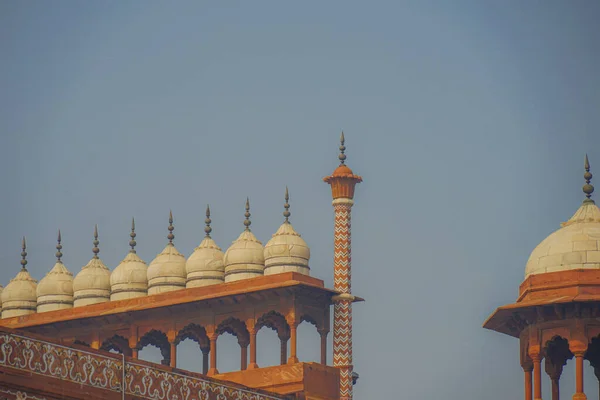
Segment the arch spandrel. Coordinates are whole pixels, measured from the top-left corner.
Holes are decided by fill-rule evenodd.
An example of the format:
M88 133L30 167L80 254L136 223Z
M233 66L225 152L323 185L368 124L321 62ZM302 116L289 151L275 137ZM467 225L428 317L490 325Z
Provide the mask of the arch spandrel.
M117 334L116 334L111 337L104 340L101 345L99 349L106 351L114 350L118 352L127 356L131 356L132 352L129 346L129 340L122 336Z
M283 340L290 338L290 327L286 320L285 316L276 311L272 310L261 315L256 321L255 329L257 333L261 328L266 327L275 330L277 333L279 338Z
M170 359L170 344L166 334L160 330L152 329L143 335L139 340L136 347L138 351L141 350L148 345L153 345L159 349L163 358L164 359L160 362L164 365L169 365Z
M210 349L210 340L208 336L206 328L198 324L194 323L190 323L178 331L177 335L175 339L175 345L177 345L181 342L187 339L190 339L197 343L201 349Z
M229 317L218 324L217 328L215 333L219 336L224 333L229 333L238 338L238 343L242 344L249 343L250 335L245 323L241 320L237 318L233 317Z

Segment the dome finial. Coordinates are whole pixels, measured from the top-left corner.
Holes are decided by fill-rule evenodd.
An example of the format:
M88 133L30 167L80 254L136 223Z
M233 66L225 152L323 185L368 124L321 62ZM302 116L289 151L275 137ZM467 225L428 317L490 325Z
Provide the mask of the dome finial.
M285 218L285 223L289 223L289 218L291 214L289 210L290 206L289 201L289 195L288 188L286 185L285 196L285 202L284 206L285 210L283 213L283 215Z
M57 250L56 254L57 260L58 263L62 263L61 258L63 255L61 251L62 247L61 242L61 233L59 228L58 233L57 244L56 248Z
M584 203L593 203L595 202L591 199L591 195L594 191L594 186L590 183L593 176L590 172L590 166L587 154L586 153L585 158L584 167L586 172L584 174L584 178L586 182L586 183L583 187L583 191L586 195L586 200L585 198Z
M94 240L93 242L94 246L92 250L94 254L93 258L96 259L100 258L98 256L99 251L100 251L98 247L99 243L98 238L98 230L97 225L96 223L94 230Z
M251 223L250 218L251 215L249 211L250 209L249 200L248 196L246 201L245 208L245 219L244 224L246 228L245 229L246 231L250 231L250 227Z
M340 139L340 144L339 151L340 149L340 154L338 157L340 161L340 165L343 165L345 162L346 157L345 152L346 147L345 146L345 140L343 131L342 131Z
M27 260L26 259L27 254L26 249L26 240L25 236L23 236L22 241L22 251L21 253L22 259L20 262L22 266L22 270L26 271Z
M174 230L173 221L172 211L170 209L169 218L169 228L168 226L169 233L167 237L169 241L169 244L172 245L173 243L174 236L173 231Z
M212 229L210 225L212 221L211 222L210 215L210 210L209 205L207 205L206 212L206 217L205 222L206 226L204 230L206 234L206 237L211 237L210 234L212 231Z
M131 239L129 243L129 244L131 248L130 253L136 253L135 247L137 243L136 243L135 239L136 235L135 230L135 221L133 217L132 218L131 231L130 235Z

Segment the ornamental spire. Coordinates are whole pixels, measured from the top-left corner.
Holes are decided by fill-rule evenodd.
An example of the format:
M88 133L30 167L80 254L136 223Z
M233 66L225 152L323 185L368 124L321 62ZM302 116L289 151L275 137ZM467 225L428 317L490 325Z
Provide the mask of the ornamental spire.
M99 251L100 251L98 247L99 243L98 238L98 232L97 225L96 223L94 230L94 240L93 242L94 246L92 250L94 254L93 258L96 259L100 258L98 256Z
M346 157L345 152L346 147L345 146L345 140L343 130L340 137L340 148L339 146L340 153L338 157L340 161L340 165L344 165Z
M285 218L285 223L289 223L289 218L291 214L289 210L290 206L289 201L289 194L287 186L286 185L285 196L285 202L284 206L285 212L284 210L283 215Z
M245 229L246 231L250 231L250 227L251 223L250 218L251 215L249 211L250 209L249 200L248 196L246 201L245 208L245 219L244 224L246 228Z
M211 237L210 234L212 232L211 223L212 222L210 218L210 210L209 205L207 205L206 212L206 217L205 222L206 226L204 230L206 234L206 237L210 238Z
M62 247L61 242L61 233L59 229L58 231L58 235L56 248L57 250L56 254L57 260L58 263L62 263L61 258L63 255L61 251Z
M136 243L135 239L136 235L135 230L135 221L133 217L132 218L131 231L130 235L129 235L131 239L129 243L129 245L131 248L130 253L136 253L135 247L137 243Z
M21 253L22 259L20 262L22 266L22 271L27 271L26 266L28 262L27 262L26 258L27 254L26 249L26 241L25 236L23 236L22 241L22 251Z
M585 198L584 203L594 203L594 200L591 199L591 195L594 191L594 186L590 183L593 176L590 172L590 166L587 154L586 153L585 158L584 167L586 172L584 174L584 178L586 182L586 183L583 187L583 191L586 195L586 200Z
M169 233L167 237L170 245L173 245L174 234L173 233L174 228L173 223L173 219L172 212L170 209L169 220L169 228L168 226Z

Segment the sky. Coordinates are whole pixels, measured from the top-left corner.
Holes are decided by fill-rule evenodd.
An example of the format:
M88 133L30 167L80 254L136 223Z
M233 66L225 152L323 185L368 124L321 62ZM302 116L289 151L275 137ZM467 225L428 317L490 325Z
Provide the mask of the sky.
M93 224L99 225L100 257L111 270L127 255L131 217L136 218L138 253L148 263L166 246L169 209L175 216L175 246L188 257L202 239L205 204L211 204L214 240L225 250L243 229L244 199L250 198L253 232L265 244L282 222L285 185L290 188L291 222L311 247L311 274L333 287L333 214L330 189L320 180L336 168L340 131L345 131L347 164L365 180L357 187L352 219L352 292L367 300L354 306L354 366L361 377L354 389L356 399L505 399L523 396L517 340L482 328L482 323L498 306L515 302L528 256L535 246L573 214L583 199L583 154L588 153L593 172L600 173L600 5L594 0L456 1L203 2L187 1L20 2L0 0L0 179L2 190L0 213L0 280L4 287L19 270L21 236L28 237L28 271L39 280L53 267L57 229L62 229L64 264L75 274L92 258ZM298 350L301 361L319 360L318 334L310 324L300 325ZM277 364L279 344L273 331L261 330L258 336L259 365ZM234 338L219 338L219 369L234 370L240 361ZM180 367L199 371L200 353L192 343L183 342L178 351ZM574 369L571 360L563 372L562 396L574 394ZM588 367L585 386L589 398L596 398L599 384ZM154 361L159 351L147 347L139 356ZM544 394L549 394L549 380L544 373Z

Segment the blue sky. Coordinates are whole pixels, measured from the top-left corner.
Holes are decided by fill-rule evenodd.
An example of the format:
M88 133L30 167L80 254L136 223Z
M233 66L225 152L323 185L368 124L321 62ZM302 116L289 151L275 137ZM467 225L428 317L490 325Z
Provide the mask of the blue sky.
M174 210L176 247L188 256L203 237L204 205L211 203L214 239L224 250L241 233L245 198L250 196L253 231L264 244L281 224L284 187L290 188L292 223L310 245L312 274L332 287L333 221L329 187L320 180L336 168L339 131L345 130L348 164L365 179L357 189L353 218L353 292L368 300L354 307L354 363L361 377L355 389L356 398L464 399L485 397L492 400L522 397L522 372L519 366L517 340L480 328L483 321L497 306L515 301L530 251L574 212L583 198L583 155L588 152L593 171L600 177L600 3L592 1L414 1L277 2L113 1L0 2L0 176L3 192L0 214L0 280L4 287L19 270L20 236L29 238L29 271L39 280L53 266L56 231L62 229L64 262L75 274L91 257L93 225L99 224L101 257L112 270L127 253L130 218L136 217L138 254L149 263L166 244L168 211ZM303 324L300 329L299 357L304 360L319 359L317 332ZM278 346L274 332L259 332L259 365L278 362ZM233 338L219 340L220 369L235 369L239 359ZM181 367L198 370L200 353L188 342L178 354ZM569 362L563 375L562 396L572 396L574 368ZM595 399L598 386L591 370L586 376L587 395ZM143 357L156 357L149 349Z

